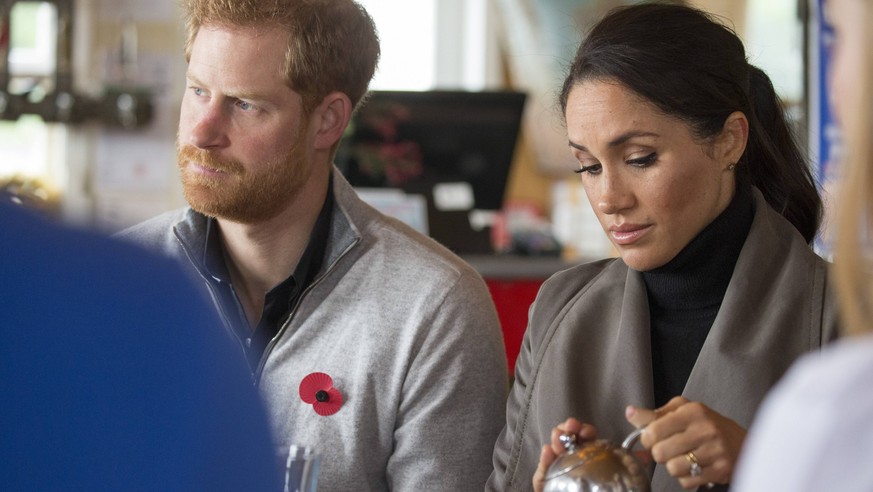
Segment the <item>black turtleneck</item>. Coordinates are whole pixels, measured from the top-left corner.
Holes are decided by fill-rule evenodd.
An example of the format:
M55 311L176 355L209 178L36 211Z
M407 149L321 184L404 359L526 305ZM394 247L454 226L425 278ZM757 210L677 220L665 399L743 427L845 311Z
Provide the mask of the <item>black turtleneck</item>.
M647 288L650 316L655 403L661 407L673 397L681 395L693 367L719 309L741 250L750 229L755 208L750 186L738 186L734 197L726 209L666 265L642 273Z

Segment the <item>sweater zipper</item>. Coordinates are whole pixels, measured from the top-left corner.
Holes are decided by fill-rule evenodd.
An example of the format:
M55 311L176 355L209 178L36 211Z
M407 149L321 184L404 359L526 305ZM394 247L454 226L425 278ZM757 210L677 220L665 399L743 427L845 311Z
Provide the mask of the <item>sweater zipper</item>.
M193 265L195 265L195 269L205 284L212 300L214 306L216 306L224 328L231 336L236 341L244 359L245 360L247 354L245 345L242 339L233 330L223 304L219 300L217 294L205 274L198 268L196 268L197 263L193 261L191 254L181 239L176 234L176 238L189 261ZM252 376L253 382L255 382L254 374Z
M301 294L291 311L276 334L270 341L265 348L253 378L255 386L259 385L261 376L268 357L278 340L289 327L293 318L304 299L312 289L320 283L335 266L361 239L357 237L324 271L321 275L315 278L310 284Z

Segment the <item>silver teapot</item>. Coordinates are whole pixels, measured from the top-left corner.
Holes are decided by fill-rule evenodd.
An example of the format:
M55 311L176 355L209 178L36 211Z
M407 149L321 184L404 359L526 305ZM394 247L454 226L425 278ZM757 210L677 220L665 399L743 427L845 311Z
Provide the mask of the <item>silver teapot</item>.
M559 437L567 450L567 453L557 458L549 468L546 474L544 492L650 492L650 478L647 470L631 452L643 429L638 429L627 436L620 447L605 440L594 440L577 447L575 435L565 434Z

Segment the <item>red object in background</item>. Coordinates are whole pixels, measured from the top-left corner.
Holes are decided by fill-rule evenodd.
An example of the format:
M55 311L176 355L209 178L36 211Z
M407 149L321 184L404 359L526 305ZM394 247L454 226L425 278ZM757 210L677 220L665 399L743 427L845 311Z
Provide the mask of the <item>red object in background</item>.
M498 280L485 278L485 280L495 304L503 332L506 353L510 375L514 375L515 362L519 353L523 337L528 321L528 309L534 300L539 289L544 280L540 279L520 280Z
M5 50L9 46L10 36L10 25L0 16L0 50ZM0 88L1 89L7 89L5 88Z

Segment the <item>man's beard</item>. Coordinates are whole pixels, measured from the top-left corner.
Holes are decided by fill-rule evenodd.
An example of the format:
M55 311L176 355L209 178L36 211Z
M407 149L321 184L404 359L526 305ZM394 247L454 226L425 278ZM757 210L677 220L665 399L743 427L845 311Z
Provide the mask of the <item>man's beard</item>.
M191 208L205 215L240 223L251 224L260 223L275 217L297 197L311 174L312 166L306 161L302 135L296 135L292 146L287 153L267 163L258 165L256 170L247 169L238 161L221 159L211 152L177 142L177 154L184 194ZM191 163L223 173L220 177L214 178L188 169Z

